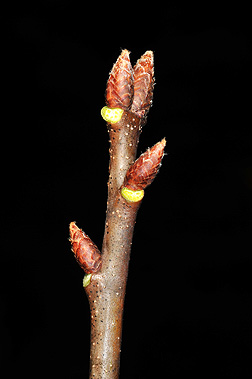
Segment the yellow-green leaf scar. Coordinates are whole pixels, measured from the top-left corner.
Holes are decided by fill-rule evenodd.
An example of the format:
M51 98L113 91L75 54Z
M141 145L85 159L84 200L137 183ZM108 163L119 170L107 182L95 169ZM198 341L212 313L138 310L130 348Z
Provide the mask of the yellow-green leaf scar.
M144 196L144 190L131 190L126 187L123 187L121 190L121 194L124 199L130 202L137 202L142 200Z
M88 286L90 284L91 280L92 274L85 274L84 278L83 279L83 286L84 288Z
M120 121L123 113L124 112L123 109L117 108L110 108L106 106L104 106L101 110L101 114L103 119L107 122L112 124L116 123Z

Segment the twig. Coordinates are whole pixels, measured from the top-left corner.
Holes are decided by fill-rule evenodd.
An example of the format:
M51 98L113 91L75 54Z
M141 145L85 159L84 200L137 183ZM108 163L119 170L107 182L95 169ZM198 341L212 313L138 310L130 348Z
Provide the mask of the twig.
M78 261L86 273L83 283L90 303L91 319L90 379L117 379L119 374L123 308L133 232L137 213L143 197L145 188L152 182L158 171L164 153L165 139L150 148L136 160L137 146L142 128L146 121L146 117L152 102L154 82L153 53L149 50L141 57L132 70L128 50L123 50L112 70L107 84L106 97L107 106L102 109L102 116L107 122L110 140L110 155L107 210L102 254L88 236L77 227L75 223L70 223L70 239L72 243L72 249Z

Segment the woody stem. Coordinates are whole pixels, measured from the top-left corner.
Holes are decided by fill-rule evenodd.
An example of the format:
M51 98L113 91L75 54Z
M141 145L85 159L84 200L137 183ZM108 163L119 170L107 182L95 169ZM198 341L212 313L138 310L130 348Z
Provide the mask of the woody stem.
M90 379L118 379L119 375L121 341L122 329L122 319L125 293L132 240L133 233L136 217L140 202L134 203L130 203L123 199L120 193L120 189L122 185L127 171L136 158L137 147L141 126L141 119L129 112L125 111L121 120L115 125L108 125L111 145L110 150L110 158L107 211L103 244L102 251L102 270L92 276L91 284L86 287L86 290L90 305L91 315L91 339L90 362Z

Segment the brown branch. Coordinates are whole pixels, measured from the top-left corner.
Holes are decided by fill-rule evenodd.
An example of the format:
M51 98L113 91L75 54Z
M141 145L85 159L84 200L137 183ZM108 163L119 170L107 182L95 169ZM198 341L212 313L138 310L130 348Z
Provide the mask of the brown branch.
M102 264L96 272L90 270L85 272L92 273L91 281L85 288L89 300L91 313L90 379L118 379L119 375L121 341L122 329L122 318L126 285L134 225L141 200L133 196L129 197L122 196L122 188L126 186L132 193L139 188L144 188L151 183L160 167L165 145L165 140L163 140L145 153L135 162L139 137L142 127L146 121L146 115L152 103L153 81L153 52L146 52L142 58L138 61L134 69L134 75L135 81L133 82L133 71L129 59L129 54L127 50L123 50L112 70L107 85L106 102L109 107L114 107L124 109L121 118L116 124L112 116L111 122L107 124L110 138L110 155L107 210L102 251ZM96 247L92 252L88 251L86 260L91 267L90 258L99 259L94 253L99 254ZM73 250L79 251L74 244L75 239L72 235ZM89 240L88 247L94 249L94 244ZM85 262L85 252L82 252L82 263ZM75 229L75 235L81 237ZM81 241L83 242L83 233Z

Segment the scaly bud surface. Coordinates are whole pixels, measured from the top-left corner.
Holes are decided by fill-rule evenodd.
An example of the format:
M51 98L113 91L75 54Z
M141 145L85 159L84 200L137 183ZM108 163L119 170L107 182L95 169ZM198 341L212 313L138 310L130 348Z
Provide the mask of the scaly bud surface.
M99 251L97 247L93 242L82 230L78 228L75 222L70 222L70 239L72 246L72 250L78 263L87 274L95 273L99 271L101 267L101 256Z
M141 155L129 169L126 174L123 187L125 187L133 191L143 190L152 183L160 168L162 159L164 155L164 150L166 143L165 137L164 139L156 144L151 148Z
M146 51L137 62L135 66L133 71L134 81L134 94L132 106L131 111L137 115L142 118L147 114L152 104L153 93L154 85L154 59L152 51Z
M133 73L132 68L129 57L129 51L125 49L121 53L113 67L111 72L107 83L106 96L106 103L109 108L120 108L126 110L130 108L132 103L133 89Z

